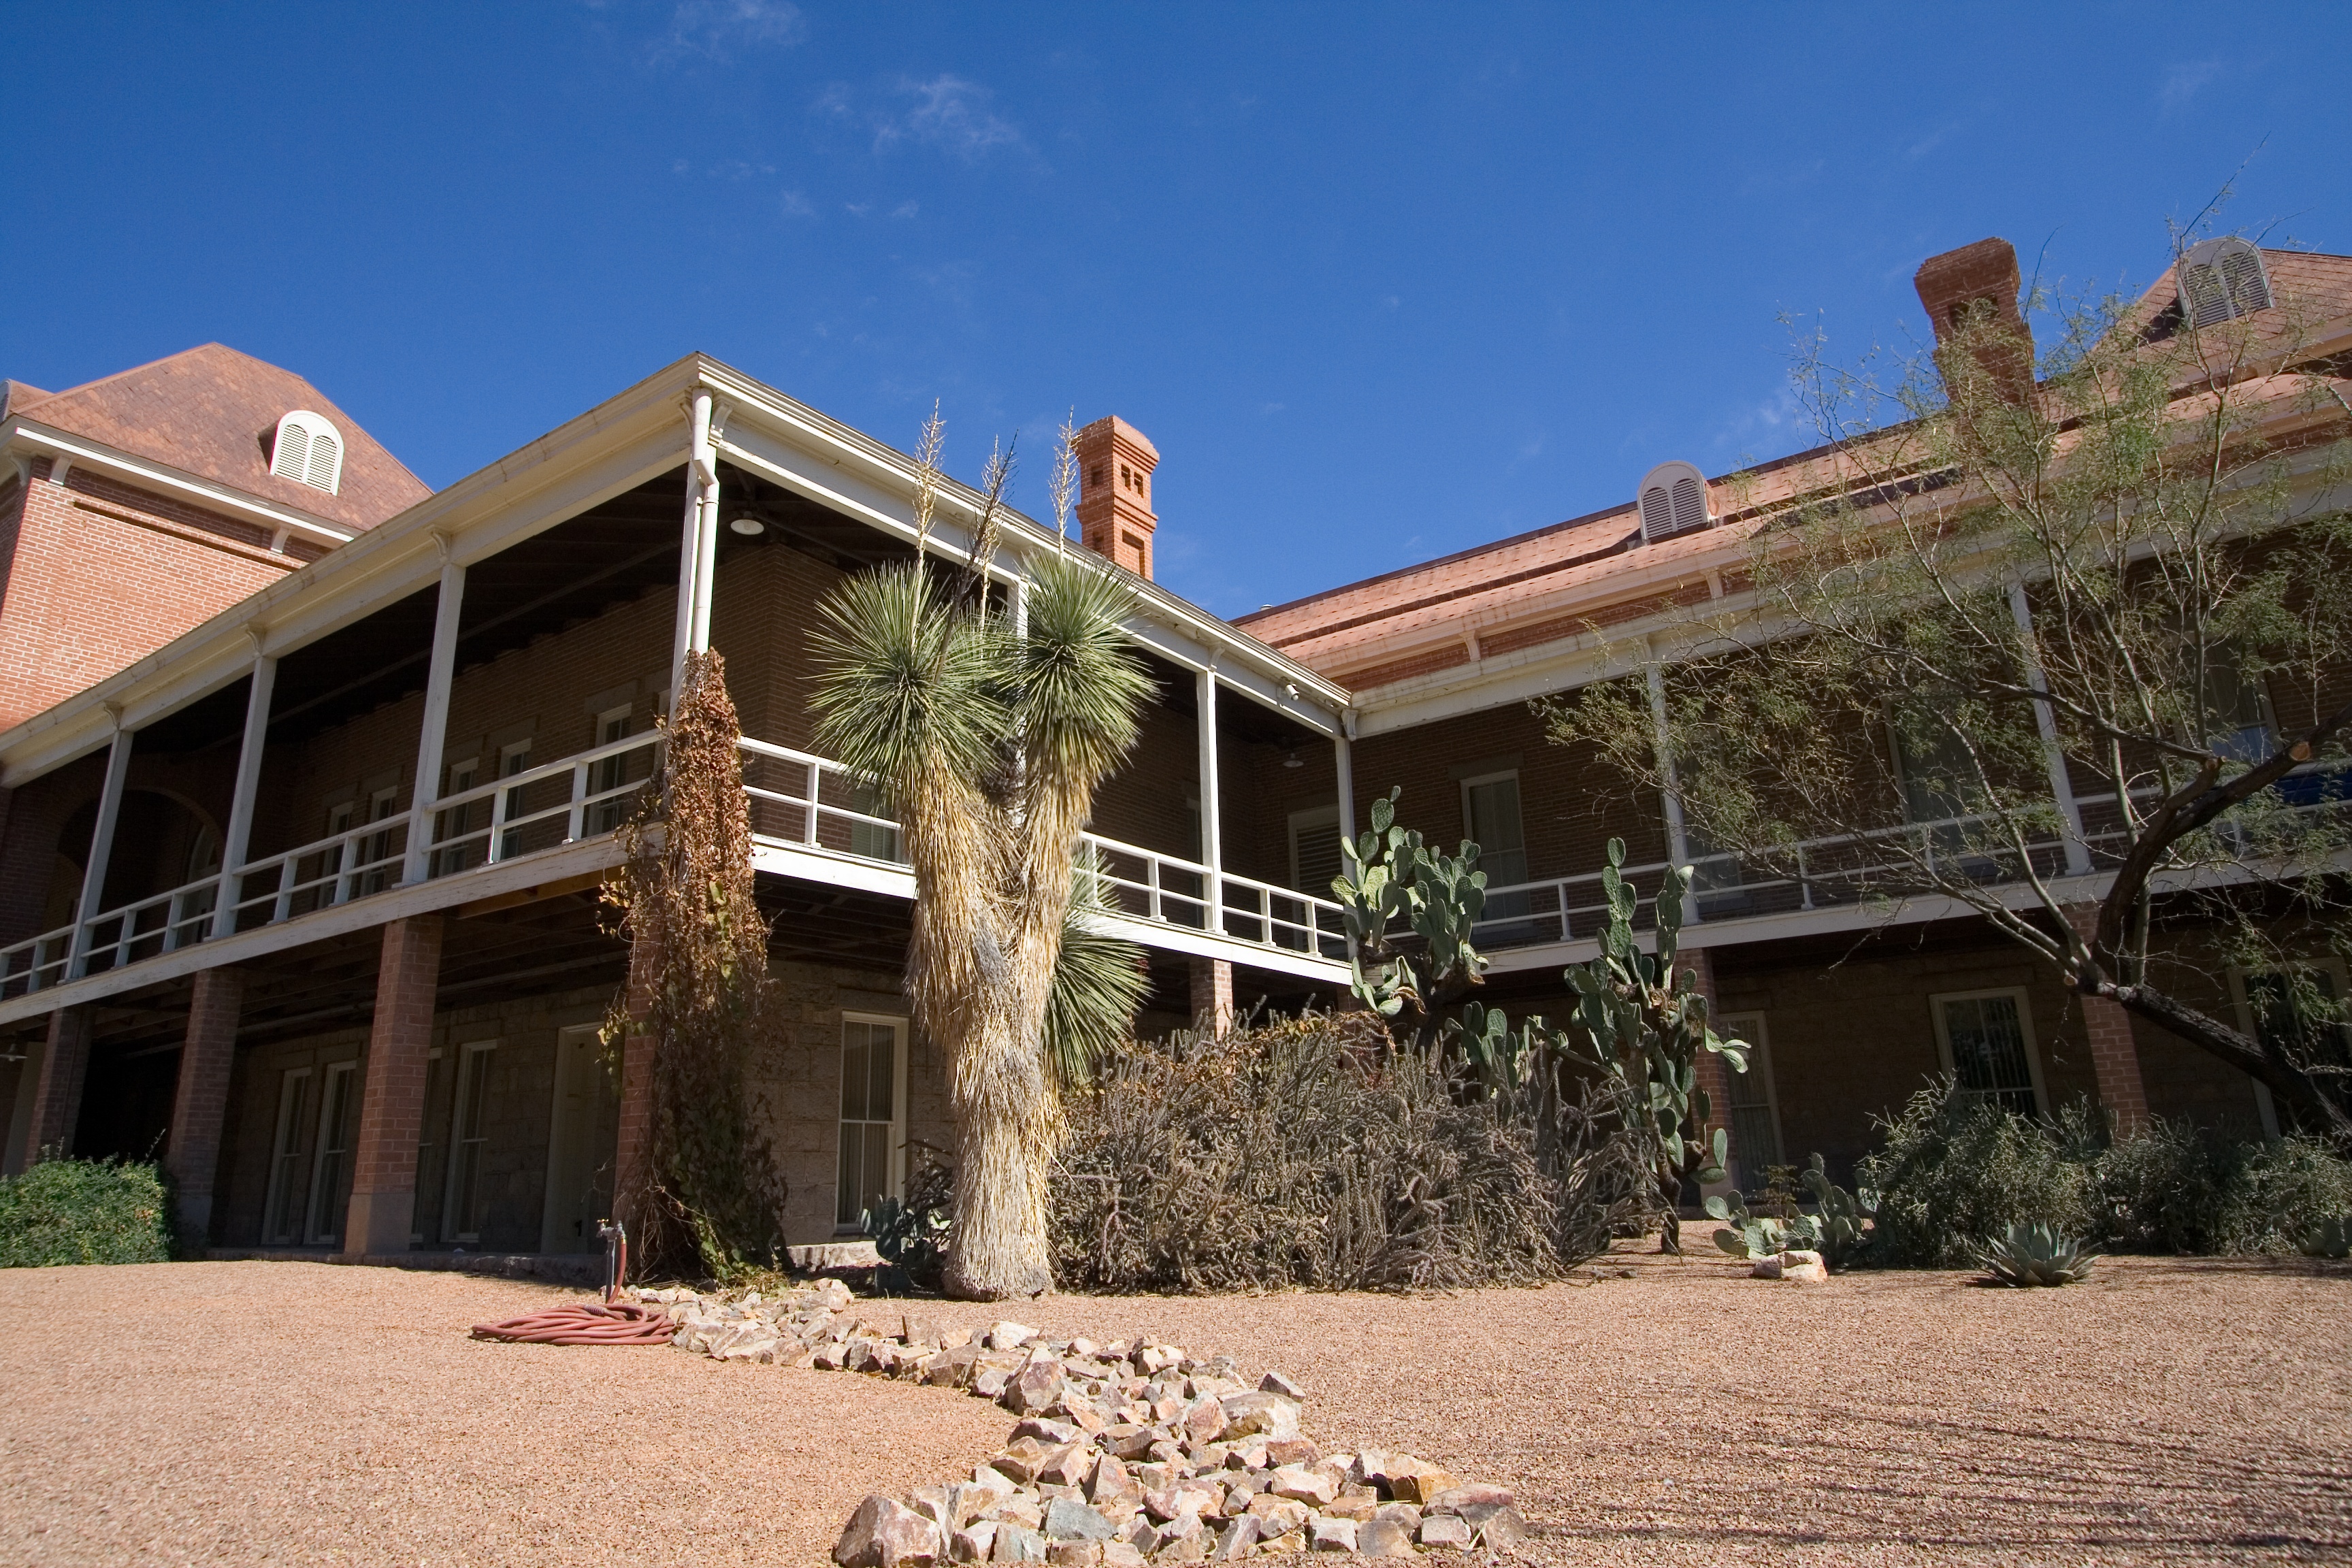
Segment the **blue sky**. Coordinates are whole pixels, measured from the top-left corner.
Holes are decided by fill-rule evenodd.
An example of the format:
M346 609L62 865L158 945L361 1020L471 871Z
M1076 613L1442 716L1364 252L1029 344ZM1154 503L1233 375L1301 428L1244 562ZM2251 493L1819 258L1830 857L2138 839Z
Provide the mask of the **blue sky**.
M2243 165L2222 226L2352 253L2342 103L2352 6L2267 5L2217 30L2210 5L1828 7L792 5L771 0L473 5L11 7L12 70L0 117L15 174L1 260L0 374L55 389L215 339L305 374L436 486L467 474L690 350L702 349L902 447L936 396L949 419L949 467L974 479L992 437L1018 429L1027 459L1014 500L1042 515L1052 426L1118 412L1158 444L1161 579L1227 615L1619 502L1654 461L1686 457L1714 473L1808 444L1785 395L1785 310L1820 314L1841 353L1926 332L1908 279L1925 256L1997 233L2053 279L2137 291L2166 263L2168 237Z

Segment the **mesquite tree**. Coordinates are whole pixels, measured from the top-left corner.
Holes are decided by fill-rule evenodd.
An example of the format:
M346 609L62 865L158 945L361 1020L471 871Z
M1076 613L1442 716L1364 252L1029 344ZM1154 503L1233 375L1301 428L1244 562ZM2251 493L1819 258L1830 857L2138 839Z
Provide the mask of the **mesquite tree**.
M2352 421L2317 334L2287 295L2221 323L2110 301L2059 301L2046 312L2059 328L2035 374L2017 319L1979 306L1934 354L1905 361L1890 383L1830 364L1818 336L1801 342L1793 382L1828 443L1812 480L1751 533L1746 568L1652 637L1673 658L1622 650L1649 669L1549 706L1553 739L1601 751L1643 789L1675 791L1704 858L1702 887L1772 879L1890 910L1920 894L1949 898L2058 969L2082 995L2105 997L2266 1085L2305 1126L2352 1138L2352 1062L2344 1058L2344 1002L2311 982L2316 954L2347 949L2344 869L2352 844L2346 650L2352 643L2352 528L2341 499L2352 476ZM2249 1033L2200 1004L2229 966L2271 974L2289 1026ZM1756 480L1732 479L1733 510Z
M1081 835L1097 786L1132 746L1151 680L1121 630L1132 595L1100 567L1065 553L1041 559L1026 589L1025 624L1017 625L988 575L1010 462L992 462L971 563L945 567L919 547L915 560L852 576L824 601L816 633L818 745L874 784L900 825L903 852L918 884L905 984L920 1025L946 1054L959 1138L953 1223L942 1279L950 1293L982 1300L1034 1295L1052 1288L1045 1184L1061 1128L1056 1072L1083 1071L1083 1045L1123 1029L1140 994L1140 967L1131 947L1107 959L1099 941L1067 942ZM938 484L939 421L935 413L919 448L919 535L927 540ZM1067 503L1067 430L1055 485L1058 510Z

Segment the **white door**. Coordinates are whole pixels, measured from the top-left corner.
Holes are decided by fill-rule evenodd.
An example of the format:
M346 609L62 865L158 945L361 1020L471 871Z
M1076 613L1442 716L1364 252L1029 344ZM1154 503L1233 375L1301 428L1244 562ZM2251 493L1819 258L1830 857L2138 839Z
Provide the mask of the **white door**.
M597 1025L564 1028L558 1037L546 1194L541 1249L550 1253L588 1253L599 1249L598 1228L611 1215L618 1113L617 1097L604 1059Z

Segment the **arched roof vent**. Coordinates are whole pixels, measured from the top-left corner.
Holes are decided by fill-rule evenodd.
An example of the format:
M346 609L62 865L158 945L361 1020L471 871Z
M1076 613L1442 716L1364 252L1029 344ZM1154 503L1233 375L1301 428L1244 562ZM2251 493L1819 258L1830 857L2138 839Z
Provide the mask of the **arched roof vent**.
M2273 301L2260 250L2242 237L2226 237L2204 241L2188 250L2181 261L2179 276L2179 308L2183 317L2201 328L2270 307Z
M272 447L270 470L273 475L292 479L330 494L337 493L345 444L337 428L322 416L304 409L288 412L279 422Z
M1643 479L1638 493L1643 541L1646 543L1706 527L1712 521L1706 481L1696 465L1674 459L1654 467Z

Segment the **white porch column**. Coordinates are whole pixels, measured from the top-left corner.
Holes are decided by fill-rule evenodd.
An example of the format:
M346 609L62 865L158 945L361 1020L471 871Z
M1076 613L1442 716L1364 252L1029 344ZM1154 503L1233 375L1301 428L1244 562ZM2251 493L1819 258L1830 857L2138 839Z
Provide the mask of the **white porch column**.
M247 710L221 854L221 875L210 934L215 939L235 934L242 869L247 859L278 661L275 657L257 653L252 671Z
M1340 715L1340 729L1333 737L1337 782L1338 826L1341 837L1352 842L1356 836L1354 807L1354 784L1352 763L1352 732L1354 718L1352 710Z
M429 807L439 795L450 692L467 568L455 561L446 561L443 567L429 662L403 880L409 883L425 881L429 868L434 812Z
M1213 933L1223 932L1222 861L1217 734L1217 685L1213 666L1202 669L1197 677L1197 716L1202 862L1207 868L1203 930Z
M715 452L710 435L712 395L709 388L696 387L690 395L690 444L680 552L678 596L670 689L674 707L682 685L686 655L709 649L711 593L714 580L719 495Z
M2071 876L2086 876L2092 868L2087 842L2053 710L2047 702L2034 702L2033 707L2038 731L2042 743L2049 783L2061 815L2067 872ZM2022 583L2011 584L2009 599L2011 615L2027 647L2029 685L2037 692L2047 692L2046 678L2036 656L2030 604Z
M1690 852L1672 747L1671 728L1661 665L1653 657L1647 664L1646 674L1649 699L1653 715L1654 742L1664 785L1662 794L1662 807L1667 832L1670 861L1678 866L1690 864Z
M133 731L121 728L119 715L100 797L79 905L68 975L77 979L86 973L93 918L103 911L100 906L134 736Z

